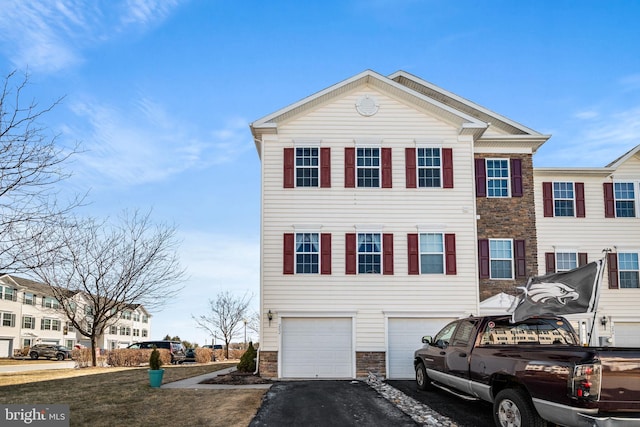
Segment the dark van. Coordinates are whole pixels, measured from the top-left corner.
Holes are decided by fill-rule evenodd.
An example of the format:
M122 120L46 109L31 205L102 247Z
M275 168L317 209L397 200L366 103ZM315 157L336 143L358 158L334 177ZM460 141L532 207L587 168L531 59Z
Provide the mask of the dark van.
M166 349L170 351L172 364L179 364L183 362L186 358L186 350L184 346L181 342L177 341L161 340L156 341L147 341L135 343L128 346L127 348L132 349L152 349L155 347L159 349Z

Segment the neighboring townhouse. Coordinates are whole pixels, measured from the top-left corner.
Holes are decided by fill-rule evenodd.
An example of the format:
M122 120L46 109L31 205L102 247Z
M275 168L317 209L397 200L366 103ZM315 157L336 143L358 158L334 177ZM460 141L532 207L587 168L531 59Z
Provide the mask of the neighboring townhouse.
M262 376L284 378L361 378L372 372L391 378L413 378L412 352L421 345L421 336L436 333L447 321L479 312L479 301L511 292L538 271L537 245L532 155L549 137L402 71L386 77L368 70L251 123L251 129L261 161L262 198L261 209L261 326L259 368Z
M592 345L607 345L640 347L640 315L637 310L640 299L640 145L631 150L605 167L578 168L535 168L534 175L538 237L538 262L541 273L569 270L583 264L608 256L601 290L597 314L570 316L577 326L584 342L588 342L588 335L593 333ZM611 250L608 254L602 250Z
M60 303L52 294L47 285L23 278L3 274L0 278L0 357L12 357L15 351L39 343L57 344L72 348L76 345L90 346L90 340L78 332L67 319L61 310ZM120 313L114 324L108 327L108 332L98 339L98 347L104 349L122 348L134 342L143 340L150 335L150 314L141 306L137 305L128 307ZM69 303L75 305L78 312L86 314L89 322L92 317L87 304L86 296L81 293L69 293Z

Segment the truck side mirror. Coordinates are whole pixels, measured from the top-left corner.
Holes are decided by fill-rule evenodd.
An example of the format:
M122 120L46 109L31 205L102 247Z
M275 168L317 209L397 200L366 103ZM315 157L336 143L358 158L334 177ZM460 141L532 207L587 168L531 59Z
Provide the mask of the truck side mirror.
M431 344L432 342L432 337L430 336L423 336L422 339L422 343L427 344Z

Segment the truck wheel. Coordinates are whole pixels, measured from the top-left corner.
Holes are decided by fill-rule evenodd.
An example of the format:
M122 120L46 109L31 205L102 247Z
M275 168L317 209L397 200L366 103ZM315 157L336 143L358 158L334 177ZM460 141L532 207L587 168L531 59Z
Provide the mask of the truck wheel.
M56 358L59 362L60 361L64 360L64 355L62 353L58 353L60 354L57 354Z
M541 418L536 411L531 401L525 392L517 389L504 389L498 393L494 401L494 421L496 426L501 427L546 427L546 421Z
M38 353L34 351L35 352L31 352L30 355L31 359L38 359Z
M415 368L416 380L417 386L419 390L428 390L430 382L424 365L421 361Z

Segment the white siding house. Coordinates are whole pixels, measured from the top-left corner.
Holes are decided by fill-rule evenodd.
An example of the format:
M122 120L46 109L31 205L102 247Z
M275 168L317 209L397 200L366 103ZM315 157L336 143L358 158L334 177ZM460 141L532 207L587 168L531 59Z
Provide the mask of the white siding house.
M586 341L593 327L592 345L640 346L640 315L637 310L640 300L639 278L640 232L640 145L606 166L599 168L536 168L534 172L538 237L538 262L541 274L570 268L605 257L608 249L607 266L600 292L598 311L594 315L572 316Z
M436 333L448 320L479 313L479 300L514 287L520 277L537 272L535 221L527 222L533 215L531 156L547 137L402 71L387 77L367 70L250 124L262 165L261 242L261 326L259 365L262 376L281 378L357 378L372 372L391 378L411 378L413 351L421 345L421 336ZM492 179L494 170L504 173L500 180ZM479 181L478 168L490 174Z

